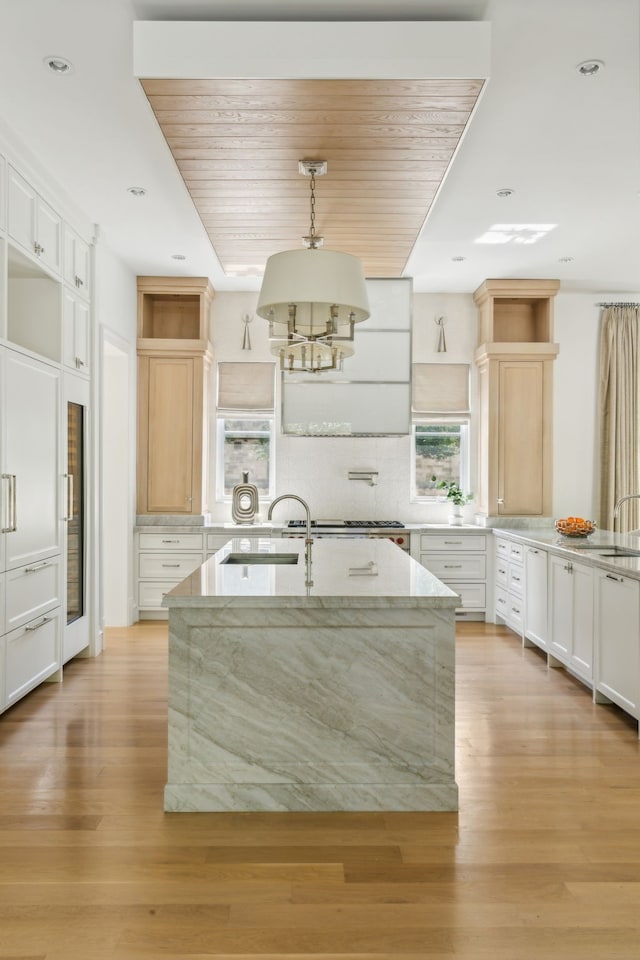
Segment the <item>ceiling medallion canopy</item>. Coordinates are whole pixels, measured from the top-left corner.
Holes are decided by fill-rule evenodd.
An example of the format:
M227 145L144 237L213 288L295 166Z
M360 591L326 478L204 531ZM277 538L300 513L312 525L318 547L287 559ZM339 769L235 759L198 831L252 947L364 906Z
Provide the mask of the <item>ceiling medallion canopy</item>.
M300 371L317 373L341 368L344 358L351 355L354 350L346 344L354 340L354 324L368 319L370 312L362 264L358 258L350 254L320 249L324 239L315 232L315 177L326 174L327 164L321 160L301 160L298 171L310 177L310 227L308 235L302 238L305 249L291 250L273 254L267 261L256 313L269 322L272 353L279 357L281 369L289 372Z

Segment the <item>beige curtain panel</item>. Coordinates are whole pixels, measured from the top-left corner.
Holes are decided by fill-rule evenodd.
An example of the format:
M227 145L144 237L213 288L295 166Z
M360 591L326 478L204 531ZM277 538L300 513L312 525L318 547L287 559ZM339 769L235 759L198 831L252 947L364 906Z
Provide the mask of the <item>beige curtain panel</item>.
M412 409L415 415L450 414L464 415L470 412L470 366L466 364L432 363L414 363L412 367Z
M268 362L219 362L218 367L218 382L217 405L218 412L273 412L275 405L275 364Z
M640 379L638 370L639 346L640 307L635 305L610 305L602 313L600 356L600 527L614 530L614 509L616 501L622 496L640 492L639 435L640 425L638 420ZM640 526L639 520L638 501L629 501L623 505L615 530L627 532Z

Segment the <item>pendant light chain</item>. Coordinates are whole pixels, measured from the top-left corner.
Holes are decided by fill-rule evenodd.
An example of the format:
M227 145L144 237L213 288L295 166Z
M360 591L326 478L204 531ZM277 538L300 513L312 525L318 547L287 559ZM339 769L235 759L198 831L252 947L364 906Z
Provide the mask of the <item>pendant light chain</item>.
M316 248L315 223L315 169L312 168L310 172L310 248Z

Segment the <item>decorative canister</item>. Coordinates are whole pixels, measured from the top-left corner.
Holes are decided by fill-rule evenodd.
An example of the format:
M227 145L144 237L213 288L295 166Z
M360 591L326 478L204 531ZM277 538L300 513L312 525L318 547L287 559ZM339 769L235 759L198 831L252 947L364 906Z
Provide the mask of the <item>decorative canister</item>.
M242 524L248 524L253 523L259 508L258 490L256 486L248 482L249 478L249 472L242 472L243 481L233 487L232 494L232 518L235 523Z

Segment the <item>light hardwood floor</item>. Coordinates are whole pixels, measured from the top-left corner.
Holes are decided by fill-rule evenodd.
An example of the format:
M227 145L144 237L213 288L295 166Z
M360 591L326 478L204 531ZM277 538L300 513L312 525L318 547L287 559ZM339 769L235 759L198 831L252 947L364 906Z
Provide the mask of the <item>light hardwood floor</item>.
M549 670L537 650L522 650L518 639L504 628L481 624L460 624L457 645L457 777L461 795L459 814L163 814L162 799L166 767L166 625L150 623L108 632L106 652L97 659L71 662L62 685L43 685L0 718L0 959L5 960L167 960L310 958L314 960L453 960L637 960L640 956L640 750L636 724L614 707L594 706L587 691L563 670Z

